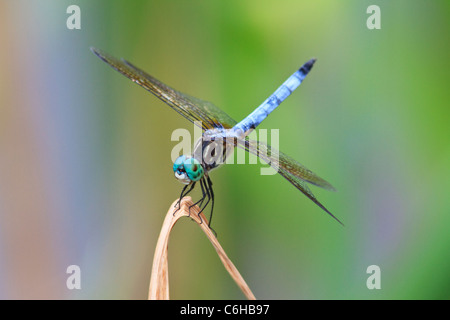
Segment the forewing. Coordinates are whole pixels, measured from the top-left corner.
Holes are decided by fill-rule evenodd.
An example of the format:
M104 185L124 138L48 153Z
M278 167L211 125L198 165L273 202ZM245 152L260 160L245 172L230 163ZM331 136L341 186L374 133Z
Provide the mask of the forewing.
M203 130L223 127L224 128L232 128L237 122L224 112L210 102L199 99L180 92L166 85L132 64L125 60L120 60L98 49L91 47L91 51L113 68L144 88L166 103L176 111L193 123L200 120Z

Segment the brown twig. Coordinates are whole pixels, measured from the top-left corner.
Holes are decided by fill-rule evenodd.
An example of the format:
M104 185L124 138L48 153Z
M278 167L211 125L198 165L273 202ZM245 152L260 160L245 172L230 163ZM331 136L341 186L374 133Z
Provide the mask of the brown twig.
M190 197L186 197L181 200L180 209L174 213L177 207L175 207L177 200L172 204L165 218L158 240L154 256L153 264L150 282L148 299L153 300L169 300L168 261L168 244L170 232L172 228L178 219L184 216L190 216L200 227L206 235L215 249L226 269L247 298L251 300L256 300L250 289L234 265L228 257L210 228L208 227L208 223L203 213L199 214L200 210L197 206L192 207L189 215L189 208L193 203Z

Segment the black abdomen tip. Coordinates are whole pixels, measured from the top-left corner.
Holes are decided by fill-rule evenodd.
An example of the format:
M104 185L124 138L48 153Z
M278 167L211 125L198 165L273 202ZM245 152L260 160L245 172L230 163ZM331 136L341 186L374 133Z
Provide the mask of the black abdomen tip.
M313 58L311 59L304 64L300 69L300 71L306 74L309 73L309 72L312 68L317 59L315 58Z

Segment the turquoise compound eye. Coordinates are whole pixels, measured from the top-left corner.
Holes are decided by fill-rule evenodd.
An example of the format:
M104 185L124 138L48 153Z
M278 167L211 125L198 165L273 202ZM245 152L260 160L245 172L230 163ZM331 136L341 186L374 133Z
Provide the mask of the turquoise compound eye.
M184 168L188 176L192 181L196 181L200 180L203 176L204 172L203 167L202 167L200 162L194 158L189 158L184 161Z
M184 155L180 156L175 160L175 161L173 165L173 171L176 172L181 169L183 172L183 165L186 159L186 156Z

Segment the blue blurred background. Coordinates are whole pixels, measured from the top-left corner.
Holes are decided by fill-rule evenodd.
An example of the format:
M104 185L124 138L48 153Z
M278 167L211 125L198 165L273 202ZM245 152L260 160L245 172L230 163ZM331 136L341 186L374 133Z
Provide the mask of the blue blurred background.
M88 48L92 45L118 57L123 57L178 90L213 102L238 121L248 114L304 62L313 57L319 59L304 83L260 127L280 129L280 149L332 183L339 191L335 193L311 187L319 200L347 225L342 227L280 176L261 176L257 165L229 165L212 173L217 200L213 225L225 250L259 299L450 299L450 201L449 58L450 5L448 1L312 1L127 1L4 0L0 2L0 206L0 299L146 299L154 250L164 216L183 186L173 178L170 152L176 143L169 140L174 128L193 129L191 124L157 99L116 72L92 54ZM206 237L192 221L183 218L172 231L169 248L170 292L172 299L244 299L243 295L228 275ZM66 289L66 267L73 264L81 267L81 290ZM368 30L366 7L375 3L381 7L381 30ZM66 7L75 3L81 8L81 30L68 30ZM368 290L366 268L377 264L381 270L381 290Z

